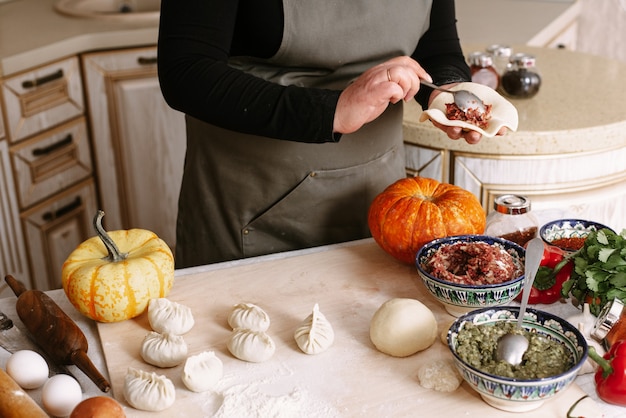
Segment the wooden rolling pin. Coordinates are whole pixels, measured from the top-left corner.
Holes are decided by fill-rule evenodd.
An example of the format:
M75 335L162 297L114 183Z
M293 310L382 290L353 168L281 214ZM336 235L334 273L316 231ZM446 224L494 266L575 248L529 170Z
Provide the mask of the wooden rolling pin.
M36 341L41 347L55 362L65 365L74 364L90 378L102 392L110 391L110 384L97 369L87 355L88 343L84 334L71 318L47 295L43 292L38 290L27 290L24 285L13 277L9 275L4 278L17 297L16 308L18 316Z
M47 414L20 386L5 372L0 367L0 417L5 418L48 418Z

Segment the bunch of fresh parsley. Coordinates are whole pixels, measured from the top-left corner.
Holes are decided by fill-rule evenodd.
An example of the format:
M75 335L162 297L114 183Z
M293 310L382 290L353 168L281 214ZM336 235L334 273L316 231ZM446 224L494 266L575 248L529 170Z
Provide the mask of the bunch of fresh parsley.
M602 308L607 302L617 298L626 303L626 228L619 234L607 229L591 232L586 239L583 247L572 255L574 262L574 267L569 280L564 283L562 289L562 296L567 298L570 294L578 304L589 303L591 312L597 316Z

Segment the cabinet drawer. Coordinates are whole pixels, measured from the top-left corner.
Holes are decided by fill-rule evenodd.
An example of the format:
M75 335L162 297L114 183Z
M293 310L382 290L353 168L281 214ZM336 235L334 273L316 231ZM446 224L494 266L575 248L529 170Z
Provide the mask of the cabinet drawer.
M54 289L62 287L61 278L62 265L72 251L81 243L94 234L92 226L92 219L96 212L96 198L94 185L91 178L83 182L26 212L22 213L22 223L27 242L27 249L31 270L33 287L42 290Z
M50 196L66 187L90 176L92 172L92 163L85 119L81 117L21 143L11 149L11 155L15 171L16 185L20 207L23 209Z
M10 142L15 143L27 137L71 119L82 114L84 110L82 86L78 58L73 57L22 74L7 78L2 86L5 104L7 136Z

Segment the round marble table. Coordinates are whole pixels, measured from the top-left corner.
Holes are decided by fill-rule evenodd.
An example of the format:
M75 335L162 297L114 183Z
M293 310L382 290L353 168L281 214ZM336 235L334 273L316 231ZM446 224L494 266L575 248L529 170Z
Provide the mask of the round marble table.
M623 95L626 90L626 63L591 55L564 50L513 45L514 52L525 52L536 56L538 69L542 77L542 85L538 95L529 99L510 99L517 109L519 116L519 129L502 137L484 138L479 144L471 145L464 142L451 140L428 122L419 122L421 108L414 101L405 105L404 129L407 158L407 170L412 173L460 185L478 196L486 209L490 210L495 196L506 193L524 194L533 201L533 208L565 210L573 216L596 220L620 230L626 226L626 118ZM486 45L469 45L464 47L465 54L484 49Z

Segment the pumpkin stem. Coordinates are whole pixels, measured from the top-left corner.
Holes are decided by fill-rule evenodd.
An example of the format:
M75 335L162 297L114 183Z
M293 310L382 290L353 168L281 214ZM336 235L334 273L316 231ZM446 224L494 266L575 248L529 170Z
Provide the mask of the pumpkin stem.
M102 241L108 251L108 255L106 259L112 262L117 262L122 261L126 259L129 253L121 253L119 249L115 243L104 229L102 225L102 219L104 216L104 211L99 210L94 218L93 224L97 234Z

